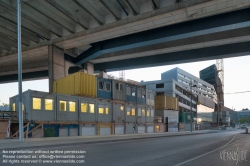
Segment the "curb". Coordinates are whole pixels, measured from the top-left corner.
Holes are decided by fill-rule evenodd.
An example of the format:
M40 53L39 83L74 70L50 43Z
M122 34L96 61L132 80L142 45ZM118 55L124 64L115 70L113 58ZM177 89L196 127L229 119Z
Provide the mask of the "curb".
M134 140L139 140L152 139L166 137L184 136L197 135L206 134L215 133L219 133L217 132L210 132L206 133L190 133L179 135L167 135L157 136L147 137L131 138L125 139L127 138L121 139L104 140L96 141L91 141L79 142L67 143L69 144L62 143L50 145L31 146L29 147L26 146L22 147L10 148L6 148L4 149L0 148L0 151L5 150L14 150L27 149L41 148L50 147L56 147L60 146L60 147L72 145L89 144L101 143L108 142L106 143L113 142L118 142Z

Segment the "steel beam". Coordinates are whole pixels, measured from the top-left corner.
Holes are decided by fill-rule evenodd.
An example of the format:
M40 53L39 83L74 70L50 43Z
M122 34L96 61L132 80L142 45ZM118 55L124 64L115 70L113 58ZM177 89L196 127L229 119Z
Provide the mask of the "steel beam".
M148 67L152 67L159 66L176 64L192 62L200 61L211 60L222 58L228 58L232 57L245 56L250 54L250 42L243 42L241 43L237 43L225 45L211 47L199 49L189 50L170 53L150 56L130 59L116 61L103 63L98 64L94 65L95 72L104 71L104 70L108 72L115 71L132 69Z
M75 60L76 65L80 65L84 63L100 56L104 54L125 50L148 46L155 44L157 44L183 39L216 33L221 32L225 32L231 30L243 28L250 27L250 8L239 11L236 11L219 15L204 18L172 25L155 29L150 30L137 33L129 35L103 41L93 44L91 48L78 56Z
M30 80L41 79L48 78L48 70L42 70L44 71L39 71L33 72L23 73L22 75L22 79L25 81ZM11 74L13 75L8 75L0 76L0 84L13 82L17 82L18 80L18 74Z

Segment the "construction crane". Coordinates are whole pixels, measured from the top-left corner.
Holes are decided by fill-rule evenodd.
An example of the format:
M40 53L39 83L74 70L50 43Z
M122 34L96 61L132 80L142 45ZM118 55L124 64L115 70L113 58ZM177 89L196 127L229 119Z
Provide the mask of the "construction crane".
M217 86L216 84L217 101L218 105L217 103L218 108L217 111L218 111L217 116L217 123L219 123L219 118L221 118L223 109L224 107L224 64L223 59L217 59L216 62L217 73L216 82Z
M123 70L121 71L119 71L119 79L124 80L125 80L125 71Z

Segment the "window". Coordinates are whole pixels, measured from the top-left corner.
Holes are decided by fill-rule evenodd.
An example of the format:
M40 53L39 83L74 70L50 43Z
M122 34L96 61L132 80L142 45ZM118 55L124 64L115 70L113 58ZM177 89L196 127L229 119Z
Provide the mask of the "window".
M89 104L89 113L94 113L95 112L94 109L94 104Z
M147 110L147 116L150 117L150 110Z
M45 99L45 110L53 110L53 99Z
M124 106L120 106L120 110L123 111L124 110Z
M107 82L106 85L106 91L110 92L111 90L111 84Z
M127 108L127 116L130 116L130 108Z
M145 109L142 109L142 116L145 116Z
M160 131L160 126L155 126L155 131L157 131L155 132Z
M115 85L116 90L119 91L123 91L123 84L117 83Z
M142 98L145 99L145 95L142 95Z
M87 103L81 103L81 112L86 113L87 113Z
M151 117L154 117L154 110L151 110Z
M24 104L22 104L22 109L24 112L25 107L24 109Z
M104 108L99 108L99 114L104 114Z
M135 116L135 108L132 108L131 115L134 116Z
M41 98L33 98L33 109L36 110L41 110Z
M98 85L99 83L99 90L104 90L103 83L103 81L99 81Z
M12 105L12 111L16 111L16 104L14 102Z
M66 101L60 101L60 111L66 111Z
M141 116L141 110L142 109L138 108L138 116Z
M109 108L106 108L105 111L106 114L109 114Z
M135 96L135 88L132 88L132 96Z
M164 83L160 83L162 84L156 84L156 88L164 88Z
M70 100L69 105L69 111L71 112L75 112L76 110L76 103L75 102L71 102Z
M120 91L123 91L123 84L120 84Z

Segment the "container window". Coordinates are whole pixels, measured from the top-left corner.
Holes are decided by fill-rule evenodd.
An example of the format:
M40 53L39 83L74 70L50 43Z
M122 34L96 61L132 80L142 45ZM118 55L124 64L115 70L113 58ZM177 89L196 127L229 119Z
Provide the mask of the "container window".
M99 114L104 114L104 108L99 108Z
M123 84L120 84L120 91L123 91Z
M156 88L164 88L164 83L160 83L162 84L156 84Z
M94 104L89 104L89 113L94 113L95 112L94 109Z
M115 84L116 90L120 91L119 90L119 83L117 83Z
M106 85L106 91L110 92L111 90L111 84L107 82Z
M49 111L53 110L53 99L45 99L45 110L49 110Z
M41 110L41 98L33 98L33 109L36 110Z
M127 116L130 116L130 108L127 108Z
M151 110L151 117L154 117L154 110Z
M160 126L155 126L155 131L157 131L155 132L160 131Z
M142 116L145 116L145 109L142 109Z
M135 96L135 88L132 88L132 96Z
M141 110L142 109L138 108L138 116L141 116Z
M147 116L150 117L150 110L147 110Z
M123 111L124 110L124 106L120 106L120 110Z
M142 98L145 99L145 95L142 95Z
M99 90L104 90L104 88L103 83L104 85L103 81L99 81Z
M75 112L76 110L76 102L71 102L70 100L69 105L69 111L71 112Z
M135 116L135 108L132 108L131 115L134 116Z
M105 114L109 114L109 108L106 108L105 113Z
M14 102L12 105L12 111L16 111L16 104Z
M81 112L86 113L87 113L87 103L81 103Z
M60 111L66 111L66 101L61 101L60 99Z

